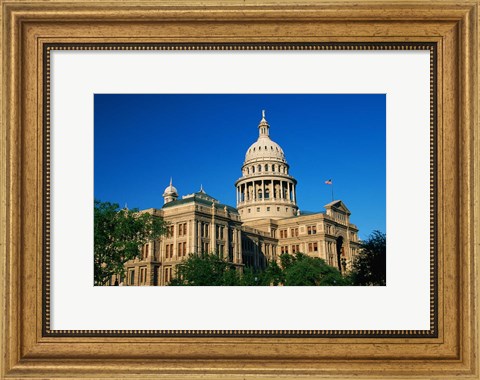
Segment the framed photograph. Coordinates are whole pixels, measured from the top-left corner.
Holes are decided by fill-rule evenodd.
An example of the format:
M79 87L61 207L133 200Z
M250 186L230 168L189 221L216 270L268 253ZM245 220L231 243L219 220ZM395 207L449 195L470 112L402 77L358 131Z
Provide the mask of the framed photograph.
M2 1L2 112L1 159L2 335L2 376L6 378L143 377L286 377L311 378L478 377L477 255L479 246L478 1L386 3L183 2L55 2L50 1Z

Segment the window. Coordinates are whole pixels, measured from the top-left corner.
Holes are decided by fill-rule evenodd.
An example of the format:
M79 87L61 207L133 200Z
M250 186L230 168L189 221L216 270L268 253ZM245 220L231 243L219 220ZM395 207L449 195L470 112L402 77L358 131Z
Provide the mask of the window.
M287 231L285 228L284 230L280 230L280 238L287 238Z
M164 280L165 284L169 283L171 281L172 277L172 267L166 267L165 269L164 276Z
M293 254L296 253L300 252L299 245L292 245L292 252Z
M290 253L288 251L288 246L282 246L280 247L281 249L281 254L286 254Z
M294 237L298 237L299 235L299 231L298 227L294 228L291 228L291 236Z
M248 213L252 212L251 211L250 207L248 210Z
M275 164L273 164L272 167L272 171L275 171Z
M312 235L317 233L316 226L309 226L308 225L307 230L308 235Z
M265 171L268 171L269 169L269 167L267 163L265 166Z
M147 283L147 269L146 267L142 267L141 269L140 267L140 281L139 281L141 285L143 285Z
M279 212L280 211L280 207L277 207L277 211Z
M187 223L180 223L178 226L178 236L185 236L187 233Z
M174 231L174 227L172 224L171 226L167 226L167 237L173 237Z
M186 242L182 242L178 243L178 250L177 255L180 259L181 258L186 256Z
M270 207L267 207L267 211L270 211Z
M134 273L135 273L133 269L131 271L130 269L129 276L129 283L130 285L134 285Z
M209 223L206 223L202 222L201 225L201 236L204 237L208 237L209 235Z
M224 236L224 227L220 225L216 225L216 239L218 239L223 240Z
M261 172L261 165L258 165L258 171Z
M316 243L310 243L308 244L308 248L309 252L318 252L318 243L314 242Z
M173 257L173 244L167 244L166 246L165 255L166 259L169 259Z
M260 212L260 207L257 207L257 212Z
M205 253L210 253L209 250L209 243L207 242L202 242L202 252Z

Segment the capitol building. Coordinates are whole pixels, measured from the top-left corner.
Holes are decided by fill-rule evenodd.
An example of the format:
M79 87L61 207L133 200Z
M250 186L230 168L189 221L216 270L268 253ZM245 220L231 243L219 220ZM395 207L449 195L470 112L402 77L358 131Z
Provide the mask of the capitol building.
M297 205L296 180L292 175L282 148L270 138L270 127L262 111L262 118L258 126L258 138L247 150L241 170L241 177L235 182L236 194L236 207L224 204L209 194L201 187L198 192L181 196L171 181L163 193L164 203L161 209L153 208L141 211L162 217L167 225L167 233L159 238L144 245L140 257L126 263L126 278L111 280L128 285L167 285L175 275L175 267L191 254L215 252L240 269L247 266L257 269L265 268L269 261L276 260L283 253L293 254L301 252L310 256L321 258L344 273L350 266L353 258L359 251L358 228L350 222L350 211L341 200L335 200L325 205L323 212L302 212Z

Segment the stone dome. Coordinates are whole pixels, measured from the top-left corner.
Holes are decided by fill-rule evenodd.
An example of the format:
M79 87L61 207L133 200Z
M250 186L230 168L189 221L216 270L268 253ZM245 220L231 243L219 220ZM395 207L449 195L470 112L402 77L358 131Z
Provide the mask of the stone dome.
M286 161L284 153L281 147L276 143L268 137L262 136L258 138L258 140L249 147L245 156L245 163L248 163L252 161L256 161L259 159L265 159L284 162Z
M171 178L169 186L165 188L164 192L164 196L169 195L178 195L177 189L172 185L172 180Z
M286 161L284 153L281 147L275 142L270 139L269 134L269 125L265 118L265 114L263 110L262 115L262 119L258 127L259 129L259 136L256 142L251 145L248 149L245 156L245 164L246 164L260 160L268 160L277 161L285 163Z

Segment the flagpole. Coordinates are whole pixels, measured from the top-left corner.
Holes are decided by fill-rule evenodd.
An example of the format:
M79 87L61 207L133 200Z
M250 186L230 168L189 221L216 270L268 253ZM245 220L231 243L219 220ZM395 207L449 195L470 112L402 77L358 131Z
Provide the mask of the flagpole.
M332 202L334 201L334 196L333 181L332 179L328 179L330 180L326 180L325 183L326 184L331 186L331 190Z

